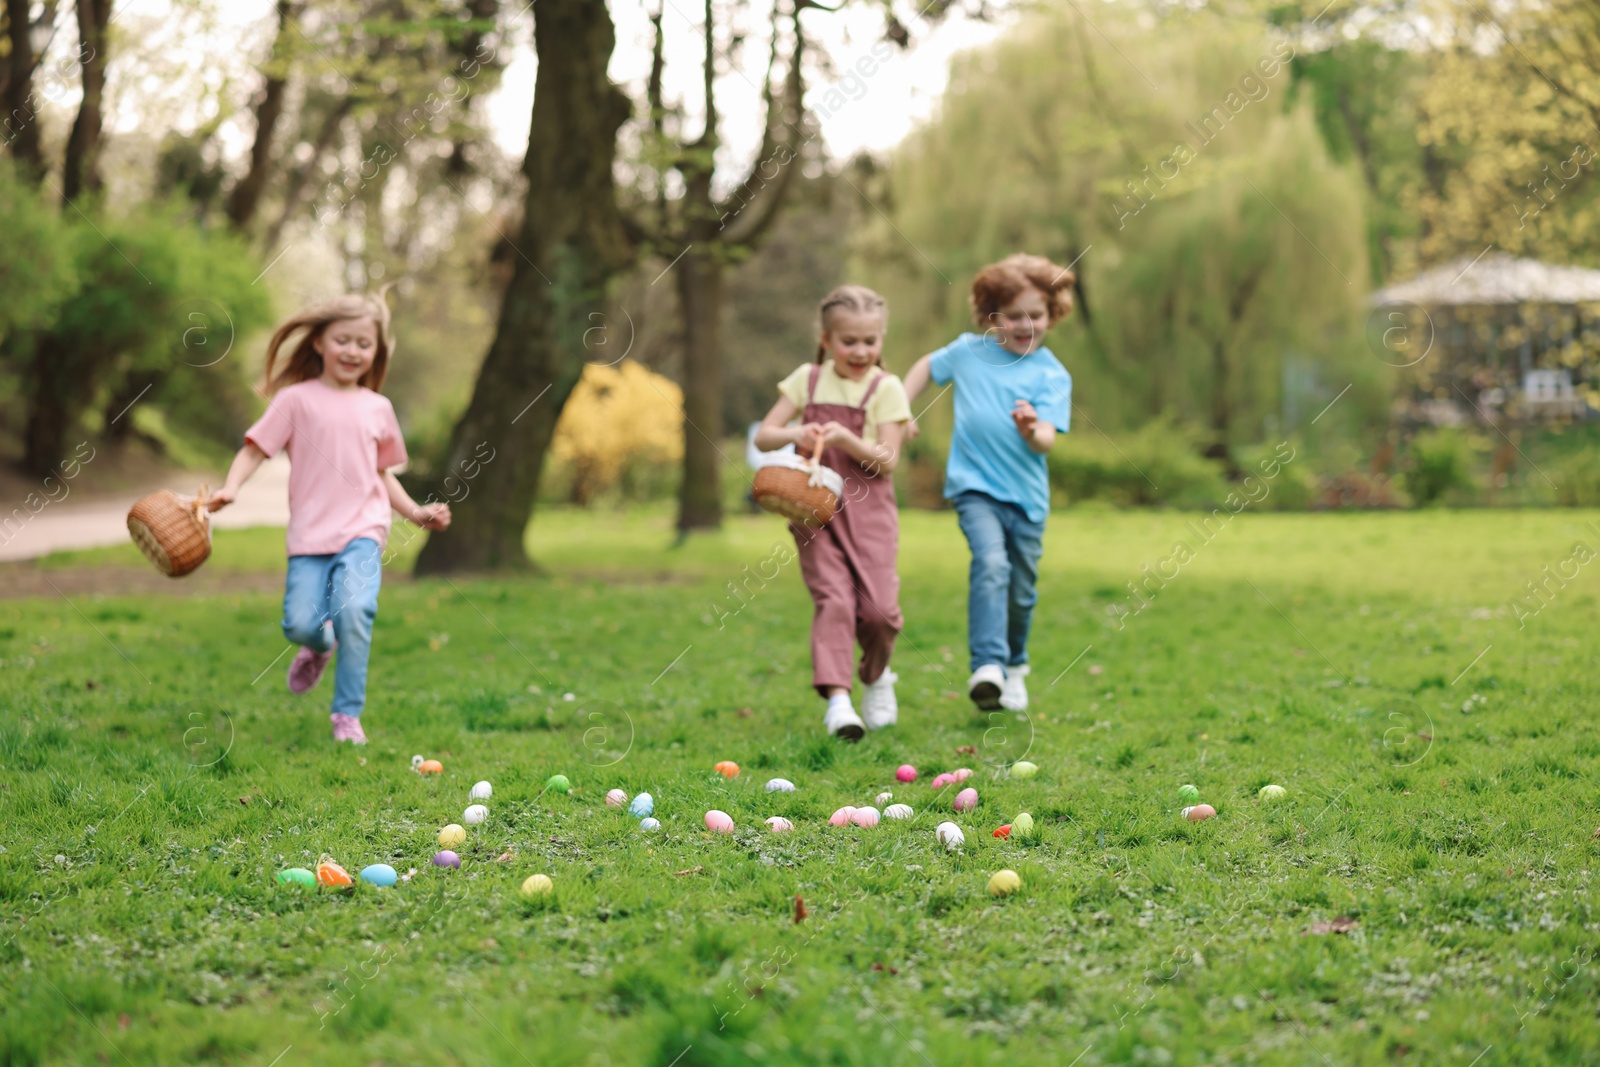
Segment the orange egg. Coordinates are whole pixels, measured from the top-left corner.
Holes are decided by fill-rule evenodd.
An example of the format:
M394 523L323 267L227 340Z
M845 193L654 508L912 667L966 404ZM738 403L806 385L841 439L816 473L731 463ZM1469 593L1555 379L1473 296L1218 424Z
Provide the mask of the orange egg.
M316 870L316 879L318 884L329 887L349 886L353 884L353 878L342 866L330 859L325 858L318 862Z
M430 759L422 762L418 768L418 772L423 775L432 774L442 774L443 767L441 761Z
M727 760L716 763L714 769L719 773L730 779L736 777L740 774L740 767L734 762Z

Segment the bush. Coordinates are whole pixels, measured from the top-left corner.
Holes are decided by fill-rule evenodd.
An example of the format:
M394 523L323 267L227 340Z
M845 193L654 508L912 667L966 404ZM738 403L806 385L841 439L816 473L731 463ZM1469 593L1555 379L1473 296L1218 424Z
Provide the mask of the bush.
M681 387L630 359L614 366L588 365L563 410L551 447L551 484L571 502L584 507L600 497L612 495L631 502L667 496L676 486L683 445L683 420Z
M1243 446L1233 450L1233 461L1246 477L1257 477L1269 483L1270 493L1256 505L1257 510L1296 511L1308 510L1316 502L1319 490L1318 482L1303 443L1294 441ZM1294 457L1286 461L1282 458L1286 455ZM1293 451L1284 451L1285 446Z
M1561 457L1552 467L1552 479L1555 484L1556 502L1562 506L1577 507L1589 507L1600 506L1600 453L1592 450L1581 450Z
M1474 493L1478 486L1473 474L1477 461L1476 451L1466 435L1454 428L1419 433L1411 443L1409 458L1405 466L1405 488L1419 507L1444 502L1447 497L1465 497Z
M1163 418L1150 422L1134 434L1111 438L1088 427L1075 430L1060 441L1050 456L1050 476L1052 487L1064 495L1069 503L1093 499L1104 500L1122 507L1155 506L1198 508L1219 504L1230 491L1221 462L1200 456L1195 438Z

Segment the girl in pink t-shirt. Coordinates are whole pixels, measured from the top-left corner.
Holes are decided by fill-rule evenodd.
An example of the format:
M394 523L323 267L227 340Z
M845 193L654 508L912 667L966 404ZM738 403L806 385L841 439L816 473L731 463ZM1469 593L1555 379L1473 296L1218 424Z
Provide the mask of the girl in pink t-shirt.
M269 408L249 430L223 485L207 502L212 512L228 505L264 460L286 450L290 458L288 560L282 629L287 639L301 646L288 670L288 687L295 694L307 692L318 683L335 649L339 649L331 716L335 742L367 743L359 718L365 702L367 666L381 580L381 565L393 509L431 531L448 528L452 516L447 503L416 504L390 470L408 458L392 405L380 392L393 347L388 310L381 297L351 295L304 309L279 326L268 344L265 374ZM296 334L302 334L279 367L279 353Z

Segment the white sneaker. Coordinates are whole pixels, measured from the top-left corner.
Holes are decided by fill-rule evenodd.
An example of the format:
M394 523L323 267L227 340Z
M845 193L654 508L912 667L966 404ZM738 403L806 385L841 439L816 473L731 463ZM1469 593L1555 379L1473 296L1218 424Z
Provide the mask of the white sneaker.
M1025 711L1028 706L1028 695L1024 678L1030 673L1030 666L1023 664L1006 668L1004 684L999 700L1000 706L1005 709L1018 712Z
M897 701L894 687L899 677L886 667L878 679L866 686L863 701L862 713L867 729L876 730L893 725L897 722Z
M830 736L852 742L859 741L864 734L864 724L848 701L830 701L824 720L824 724Z
M1000 706L1000 696L1006 680L1002 667L997 664L986 664L976 669L969 680L969 696L980 710L997 710Z

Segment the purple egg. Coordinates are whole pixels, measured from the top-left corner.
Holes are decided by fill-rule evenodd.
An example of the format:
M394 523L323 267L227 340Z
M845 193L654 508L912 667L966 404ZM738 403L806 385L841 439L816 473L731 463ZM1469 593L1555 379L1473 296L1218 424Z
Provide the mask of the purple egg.
M440 867L459 868L461 863L460 858L454 851L446 850L442 850L433 857L433 863Z

